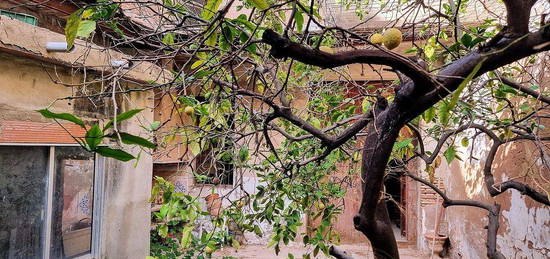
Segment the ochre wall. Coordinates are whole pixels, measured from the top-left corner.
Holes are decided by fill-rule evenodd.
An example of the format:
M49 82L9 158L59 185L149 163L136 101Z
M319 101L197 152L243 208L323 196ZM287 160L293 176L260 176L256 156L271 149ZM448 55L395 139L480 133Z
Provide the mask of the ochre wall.
M107 159L105 173L103 223L101 227L103 251L100 258L143 258L149 254L149 230L150 206L148 202L150 191L152 168L152 160L149 154L141 151L140 160L125 163ZM79 83L82 79L82 75L60 66L54 69L51 65L35 61L31 59L0 53L0 90L0 132L5 121L18 121L22 123L45 123L45 125L57 125L53 121L42 117L36 110L48 107L55 99L72 96L73 88L54 83L48 74L58 76L64 83ZM131 93L121 101L121 111L135 108L152 107L152 93L148 92ZM146 136L139 125L152 121L153 117L151 110L144 110L134 118L124 123L120 126L122 130L138 135ZM56 101L50 108L53 112L67 112L83 115L78 111L74 110L74 101ZM93 122L102 119L101 114L94 117L82 117L87 122ZM126 146L130 153L136 155L140 151ZM9 142L4 139L2 142Z

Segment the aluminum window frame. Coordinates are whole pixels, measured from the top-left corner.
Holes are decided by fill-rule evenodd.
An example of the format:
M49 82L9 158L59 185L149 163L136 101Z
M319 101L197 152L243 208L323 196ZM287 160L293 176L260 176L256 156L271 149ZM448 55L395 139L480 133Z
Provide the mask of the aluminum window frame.
M47 186L45 191L46 199L45 209L46 214L43 233L40 234L44 236L43 245L43 254L42 258L46 259L50 259L50 249L52 233L53 215L53 201L54 197L56 169L55 160L55 147L79 147L79 144L36 143L0 143L0 146L15 147L19 146L42 147L49 147L48 165L46 169L47 179ZM90 252L75 258L99 258L101 254L101 247L102 249L101 239L102 217L104 205L105 158L100 156L95 153L94 158L93 192L92 231Z

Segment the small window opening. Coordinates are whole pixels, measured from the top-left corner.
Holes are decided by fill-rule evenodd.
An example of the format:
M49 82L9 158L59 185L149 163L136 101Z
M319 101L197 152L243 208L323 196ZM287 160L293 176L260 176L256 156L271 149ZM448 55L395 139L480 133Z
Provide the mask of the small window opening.
M200 184L227 185L233 185L234 180L233 179L235 168L234 162L235 150L235 144L231 133L227 134L228 130L231 132L235 129L234 120L234 114L231 113L224 116L228 126L228 128L219 127L213 130L215 137L210 139L208 147L201 151L195 158L196 172L200 175L196 178L196 182ZM196 99L200 102L206 102L205 98L201 96L197 96ZM201 118L197 118L196 121L199 122Z
M12 12L4 10L0 10L0 15L7 16L14 19L30 24L36 26L37 24L37 18L31 15L20 13Z

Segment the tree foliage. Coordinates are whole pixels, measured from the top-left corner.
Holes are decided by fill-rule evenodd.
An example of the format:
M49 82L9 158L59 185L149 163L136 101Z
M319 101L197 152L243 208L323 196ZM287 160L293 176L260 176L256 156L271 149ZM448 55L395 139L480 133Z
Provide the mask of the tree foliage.
M483 171L488 193L494 197L510 189L515 189L548 206L548 185L531 186L528 182L513 180L497 183L493 176L492 163L499 147L520 141L530 141L540 153L543 166L547 167L544 129L549 91L541 85L550 42L550 28L539 10L548 10L548 2L535 0L475 1L399 1L353 0L333 1L209 0L203 5L191 1L165 0L129 4L106 1L83 7L68 18L66 30L67 42L72 45L76 36L88 37L95 28L110 36L106 47L131 54L133 62L150 61L166 64L174 77L168 82L150 82L142 88L156 91L156 99L170 100L173 110L170 127L163 126L167 121L151 122L145 128L156 133L162 153L177 144L185 146L186 151L179 159L189 164L189 170L199 182L215 176L200 174L197 157L206 151L217 160L232 164L239 175L255 174L261 183L253 193L244 192L242 177L233 186L244 195L238 201L233 200L216 221L218 225L236 224L241 229L261 236L265 234L261 222L273 226L269 244L278 252L280 245L299 240L310 249L305 258L322 253L340 256L331 246L340 240L333 228L335 220L344 208L343 199L353 179L359 179L363 191L361 207L351 224L369 238L377 258L398 258L397 247L385 208L383 185L384 178L392 174L408 176L432 188L443 197L443 206L472 206L485 210L489 220L487 233L488 257L503 258L496 248L496 232L498 228L499 205L469 200L452 200L433 185L434 173L443 159L448 162L473 158L474 145L491 142ZM175 230L182 240L173 244L176 251L203 251L190 249L195 243L217 249L223 242L212 245L201 237L188 241L193 219L188 215L201 215L195 204L195 198L183 193L164 200L163 207L177 207L181 220L159 226L154 237L164 238ZM154 148L154 144L142 138L119 132L113 125L134 115L135 110L117 116L102 128L98 124L87 128L86 138L80 143L89 150L122 160L135 158L122 150L99 146L104 137L116 138L124 143ZM401 31L412 48L391 50L369 41L371 34L383 32L390 29ZM387 70L375 70L374 76L357 80L344 66L360 63L364 72L383 64L397 77L387 80ZM337 24L343 20L333 19L335 5L350 11L357 17L354 24ZM407 171L407 163L423 160L428 180ZM40 110L45 117L71 121L85 127L81 120L73 116ZM133 22L127 10L137 12L148 20L148 26L127 26ZM316 228L300 234L303 215L319 222ZM547 171L525 172L529 178L548 182ZM388 25L372 30L367 26L381 16L388 20ZM427 138L439 140L434 149L428 151L423 142ZM98 76L97 80L126 80L116 73L109 76ZM116 91L120 96L135 91L119 87ZM167 216L165 210L154 215L161 220ZM471 11L476 10L483 15L472 17ZM162 180L163 188L172 188Z

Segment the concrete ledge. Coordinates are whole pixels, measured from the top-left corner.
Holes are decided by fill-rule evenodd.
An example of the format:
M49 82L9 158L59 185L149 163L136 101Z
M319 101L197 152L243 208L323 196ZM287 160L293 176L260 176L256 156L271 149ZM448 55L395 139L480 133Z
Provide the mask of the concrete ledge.
M47 29L35 26L4 16L0 16L0 51L8 52L15 55L24 56L50 63L76 68L84 68L93 70L104 73L113 73L116 69L111 66L111 60L126 60L132 57L82 40L76 40L74 49L69 52L47 52L45 46L47 42L65 42L65 36ZM157 83L164 83L172 80L172 74L168 71L150 62L139 61L133 63L131 68L127 69L123 69L119 71L126 79L143 83L153 81Z

